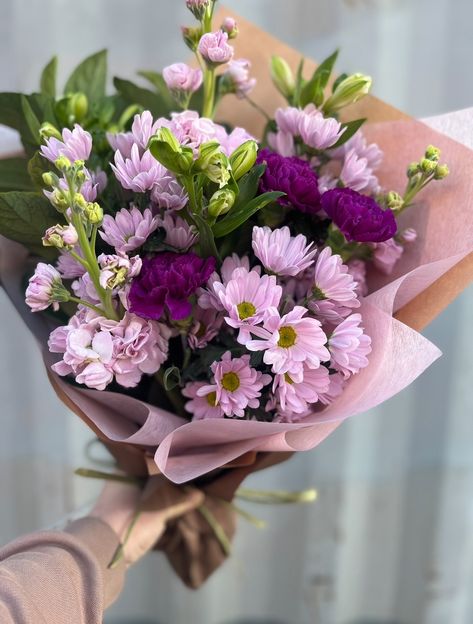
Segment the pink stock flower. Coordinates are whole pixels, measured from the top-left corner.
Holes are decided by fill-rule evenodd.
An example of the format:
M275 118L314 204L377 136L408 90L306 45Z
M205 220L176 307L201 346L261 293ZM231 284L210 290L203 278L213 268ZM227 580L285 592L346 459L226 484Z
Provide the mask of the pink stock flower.
M291 236L289 228L286 226L271 231L270 227L261 227L253 226L252 243L253 250L256 256L261 262L267 271L282 276L295 276L305 270L313 264L313 259L317 251L313 247L313 243L308 244L305 236L301 234L294 237Z
M220 30L218 31L204 34L201 38L198 45L198 50L206 62L211 65L219 65L224 64L230 61L234 52L233 48L228 43L228 34Z
M278 307L282 293L282 288L277 284L276 277L266 275L260 276L256 270L249 271L243 268L239 268L234 271L229 282L225 285L219 282L213 283L213 288L227 314L225 320L232 328L239 329L238 342L244 344L249 340L252 327L262 322L269 306Z
M361 326L362 318L360 314L352 314L339 324L335 329L329 338L328 344L331 357L330 363L331 367L338 371L346 378L362 369L368 365L368 361L367 357L371 351L371 338L365 334Z
M310 368L318 368L322 362L330 360L330 354L326 347L327 337L321 328L321 323L317 320L306 316L308 310L301 306L295 306L293 310L281 317L276 308L268 308L264 322L264 329L257 332L260 339L251 340L246 343L246 348L251 351L264 351L263 361L272 367L273 374L300 374L304 364Z
M125 254L101 254L97 259L101 270L99 278L100 284L104 289L114 290L117 288L121 288L140 273L142 265L142 261L140 256L136 255L130 258Z
M193 420L200 420L210 418L223 418L225 414L219 404L216 404L216 391L211 391L199 397L198 392L203 388L209 385L205 382L199 381L197 382L190 382L186 384L182 391L183 396L190 399L185 405L186 410L193 415Z
M326 247L319 254L316 261L313 284L308 296L310 297L309 306L312 312L321 319L334 323L339 322L350 313L352 309L360 306L356 293L356 283L339 255L333 254L330 248Z
M119 253L124 253L135 250L143 245L151 234L158 228L158 218L153 216L149 208L145 209L143 213L134 205L129 209L123 208L116 213L114 217L110 215L105 215L99 233L102 239L111 246Z
M151 198L154 204L159 208L164 208L168 210L180 210L185 207L188 202L188 195L184 189L170 172L166 171L164 175L158 179L151 193Z
M243 267L247 272L250 269L249 260L247 256L241 258L234 253L232 255L225 258L220 269L221 278L217 272L212 273L207 283L206 289L199 290L198 303L201 308L208 309L212 308L219 311L225 310L217 294L214 290L214 284L220 283L226 286L232 277L233 271L237 268Z
M215 404L219 405L226 416L234 416L243 418L248 407L254 409L258 407L261 394L261 389L271 381L271 377L258 371L250 366L250 355L244 355L239 358L233 358L228 350L218 362L214 362L211 367L214 378L213 383L203 386L197 390L197 396L204 397L213 392L215 393Z
M356 284L355 291L358 297L365 297L368 293L368 288L366 280L366 264L364 260L358 259L351 259L347 264L348 271Z
M86 272L85 267L72 256L69 252L61 251L56 264L56 268L64 279L72 279L80 277ZM76 246L73 250L78 256L82 257L83 255L80 247Z
M395 239L391 238L383 242L373 244L373 264L378 270L387 275L390 275L393 271L396 264L401 257L404 251L403 246L397 243Z
M144 192L152 189L159 180L164 175L166 170L154 158L149 151L145 151L141 157L137 144L134 144L131 149L130 158L124 158L121 153L117 150L114 157L115 165L110 165L122 187L136 192Z
M222 78L230 90L236 94L238 98L245 98L252 90L256 83L256 78L250 78L249 74L251 67L251 62L248 60L243 58L230 61L228 67L224 73Z
M202 83L203 77L203 72L199 69L193 69L185 63L175 63L164 68L162 73L167 86L171 92L191 94L198 90Z
M217 335L223 322L223 315L214 309L204 309L198 306L194 308L193 322L187 335L189 347L194 350L205 348L210 341Z
M40 152L45 158L54 163L60 156L65 156L72 162L78 160L82 160L86 161L90 155L92 147L92 136L79 125L75 123L73 131L65 127L62 132L62 141L52 137L47 140L45 145L41 146Z
M100 298L93 283L89 273L85 272L77 279L71 283L71 288L74 293L74 295L78 298L93 304L97 304L100 303Z
M321 365L320 367L313 369L305 367L297 373L289 375L288 373L280 374L275 375L272 389L274 394L274 400L275 406L278 405L283 413L304 414L308 409L310 405L318 402L320 395L328 392L330 384L328 369Z
M179 251L187 251L198 241L198 233L197 228L180 217L167 213L163 217L157 216L157 221L158 227L164 229L166 234L164 241L165 244Z
M33 276L29 279L29 283L26 292L26 303L34 313L47 309L51 305L56 312L59 308L58 300L64 301L66 299L58 297L59 291L66 292L62 284L61 274L51 265L40 262L37 265Z
M58 224L47 229L42 239L44 246L54 246L60 248L64 246L71 247L75 246L78 242L78 234L76 228L71 224L64 226Z

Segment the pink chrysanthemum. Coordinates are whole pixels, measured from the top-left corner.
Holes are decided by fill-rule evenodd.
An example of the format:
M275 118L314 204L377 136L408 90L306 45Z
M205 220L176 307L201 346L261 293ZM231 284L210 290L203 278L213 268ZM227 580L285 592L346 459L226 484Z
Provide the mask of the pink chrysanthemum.
M203 388L209 385L205 382L188 382L181 392L187 398L192 399L185 403L185 409L193 415L193 420L200 420L214 418L223 418L225 415L220 405L216 403L216 391L213 390L201 396L197 393Z
M366 280L366 265L365 261L356 258L349 261L346 266L356 285L355 290L358 297L365 297L368 293L368 288Z
M234 269L241 267L249 271L249 260L247 256L240 258L237 254L233 253L232 255L225 258L220 269L220 275L216 272L212 273L208 281L206 288L199 291L198 299L198 303L201 308L207 309L212 308L223 312L224 308L220 300L213 287L217 283L222 283L225 287L232 277Z
M132 145L130 157L126 158L117 150L114 158L115 164L110 165L122 187L136 192L144 192L152 189L160 179L166 174L166 170L151 154L148 150L141 155L137 144Z
M389 275L393 272L395 266L401 257L404 251L404 247L395 241L394 237L383 242L372 244L373 250L373 263L376 268L384 274Z
M326 247L319 254L316 261L313 286L309 294L310 299L309 306L313 313L323 320L333 323L339 322L349 314L352 309L360 306L356 293L356 283L339 255L333 254L330 248Z
M319 393L319 401L325 405L331 404L337 397L341 395L344 389L346 383L344 378L341 374L337 372L329 375L329 386L327 391Z
M368 365L368 356L371 351L371 340L369 336L365 334L361 326L362 318L360 314L352 314L336 327L329 339L328 344L331 357L330 363L332 368L338 371L346 378L362 369Z
M252 244L255 255L260 260L267 271L283 276L294 276L299 274L313 264L313 259L317 251L313 248L313 244L307 244L307 240L305 236L301 234L294 237L291 236L289 228L285 226L272 231L268 226L260 227L254 226L252 237Z
M258 371L250 366L250 355L232 359L231 352L226 352L219 362L214 362L211 367L215 379L212 384L202 386L197 392L197 396L206 396L215 391L215 403L219 405L226 416L236 416L241 418L245 416L245 409L250 408L256 409L259 405L259 399L261 395L261 389L271 381L271 377Z
M318 402L321 394L328 392L330 383L328 369L321 365L320 367L313 369L305 367L297 373L291 375L287 373L275 375L272 389L274 394L274 398L280 410L285 413L304 414L308 409L310 405Z
M89 157L92 149L92 138L89 132L85 131L80 125L75 124L72 131L65 127L62 132L62 142L53 136L46 141L46 145L42 146L40 151L43 157L54 163L60 156L65 156L72 162L78 160L82 160L86 161Z
M272 366L272 371L276 374L300 374L304 364L310 368L318 368L321 363L330 359L330 354L326 347L327 337L321 327L321 323L317 320L306 316L308 310L301 306L295 306L293 310L281 317L276 308L268 308L264 323L264 329L257 328L257 332L260 339L251 340L246 343L246 348L251 351L264 351L263 359L266 364Z
M102 239L110 245L115 248L118 253L125 253L136 249L144 244L151 233L157 229L158 225L158 221L149 208L142 213L135 205L128 209L124 208L117 212L115 217L108 215L104 215L102 226L99 232Z
M188 202L188 196L185 190L172 174L165 169L162 176L156 182L151 192L151 199L158 208L163 208L168 210L177 211L185 207Z
M196 306L194 310L193 321L187 336L189 346L192 350L205 348L209 342L211 340L217 335L223 322L223 318L222 314L211 308L209 309L203 309L198 306Z
M164 241L165 244L179 251L185 252L186 251L195 244L198 239L198 233L197 228L180 217L168 213L161 217L157 217L158 227L164 229L166 234Z
M269 306L278 307L282 293L282 288L277 284L276 277L266 275L260 276L257 271L241 268L235 270L232 275L232 279L225 285L218 282L213 284L213 288L227 314L225 321L232 327L239 330L238 341L244 345L250 338L251 328L262 322Z
M299 134L306 145L314 149L323 150L335 144L345 131L340 122L331 117L325 118L321 112L312 104L308 104L302 112L298 125Z

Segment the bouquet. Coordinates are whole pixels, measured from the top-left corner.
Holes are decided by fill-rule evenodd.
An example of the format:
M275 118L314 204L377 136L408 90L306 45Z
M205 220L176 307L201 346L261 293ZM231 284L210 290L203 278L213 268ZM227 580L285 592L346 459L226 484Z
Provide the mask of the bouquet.
M452 219L456 246L445 243L445 230L432 232L431 225L451 218L447 211L464 193L464 161L472 154L415 122L365 127L366 118L352 114L371 89L371 79L361 74L333 76L337 52L308 74L301 60L295 72L283 57L274 54L269 67L273 85L285 101L275 110L259 102L249 59L236 57L232 41L239 35L235 18L214 19L214 0L186 0L197 23L181 32L197 64L176 63L159 72L140 71L152 88L115 78L115 94L106 95L106 52L88 58L70 75L61 98L56 93L56 58L45 66L39 94L0 94L0 121L20 131L24 153L0 163L0 234L24 246L3 245L2 282L22 313L26 312L18 297L24 275L28 278L25 301L34 314L26 318L42 346L50 380L61 399L89 424L130 473L162 475L176 483L193 483L205 490L214 507L203 518L215 529L215 517L231 538L234 527L219 499L230 500L242 479L250 472L287 458L289 452L313 448L347 417L379 404L412 382L440 353L416 331L393 318L393 313L407 304L426 311L419 302L434 281L460 262L472 248L471 220ZM197 548L177 522L178 546L162 546L185 581L196 587L227 554L206 546L215 536L207 531ZM189 573L182 552L200 561L199 573ZM439 146L448 158L453 176L443 160Z

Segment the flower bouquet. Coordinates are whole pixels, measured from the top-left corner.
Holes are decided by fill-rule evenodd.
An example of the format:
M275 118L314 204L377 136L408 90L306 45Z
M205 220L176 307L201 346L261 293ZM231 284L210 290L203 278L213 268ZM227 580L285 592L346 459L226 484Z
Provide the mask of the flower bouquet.
M373 407L406 387L439 356L437 348L416 332L453 298L471 278L469 253L473 247L473 218L467 209L471 190L467 171L473 157L468 150L368 96L372 80L361 74L333 76L336 52L317 67L301 62L294 68L295 53L234 17L214 17L214 0L186 0L197 23L181 32L197 64L176 63L159 72L140 71L150 89L116 78L114 94L107 96L105 51L83 61L67 80L62 97L57 96L55 58L43 69L40 92L29 95L0 93L0 122L20 131L23 154L0 162L0 234L21 246L4 240L1 265L3 285L40 343L51 383L60 398L94 430L130 474L159 474L177 484L190 483L206 491L206 506L173 524L161 545L185 583L197 587L223 559L235 526L229 502L241 481L253 471L286 459L291 452L314 448L346 418ZM275 96L268 97L270 82L263 74L268 60ZM246 57L235 58L235 38ZM26 305L20 300L26 275Z

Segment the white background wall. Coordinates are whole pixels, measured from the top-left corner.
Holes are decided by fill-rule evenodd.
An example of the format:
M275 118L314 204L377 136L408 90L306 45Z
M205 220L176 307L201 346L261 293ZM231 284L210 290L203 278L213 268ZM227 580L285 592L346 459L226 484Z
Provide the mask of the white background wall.
M241 522L232 559L196 594L184 589L159 555L151 556L130 573L126 590L105 619L109 624L142 623L248 624L252 623L319 624L468 624L473 621L473 456L472 452L473 293L470 288L425 332L446 354L410 389L376 410L345 423L316 450L250 479L247 484L257 487L319 488L319 501L311 507L253 507L250 511L268 520L269 528L262 532ZM227 4L307 54L319 59L341 45L340 69L373 74L376 94L412 114L424 116L473 105L472 38L473 5L470 0L234 0ZM74 467L85 464L84 447L92 435L52 394L32 340L0 292L0 542L24 532L48 526L91 499L97 486L73 476ZM28 90L34 88L41 68L53 53L59 53L63 78L79 59L103 46L110 49L112 73L131 78L136 68L157 68L187 56L178 36L177 25L188 21L183 0L0 0L0 90Z

